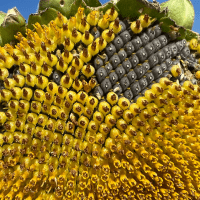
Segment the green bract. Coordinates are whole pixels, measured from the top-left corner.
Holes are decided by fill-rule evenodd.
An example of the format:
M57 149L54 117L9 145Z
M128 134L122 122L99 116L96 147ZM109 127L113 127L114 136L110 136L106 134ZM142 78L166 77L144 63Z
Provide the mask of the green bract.
M74 1L75 0L62 0L64 1L56 0L40 0L39 5L38 13L40 11L46 10L45 9L50 7L55 9L57 10L67 17L67 18L71 16L70 15L71 6Z
M33 29L33 24L35 24L37 22L41 24L41 25L44 24L48 24L49 22L57 17L57 10L53 8L46 8L46 9L42 11L38 11L40 12L36 14L31 14L29 17L28 21L28 25L27 28L32 29Z
M12 8L13 9L8 10L7 14L3 13L0 14L0 24L1 22L0 30L0 37L1 35L0 44L3 45L4 45L15 39L14 36L17 32L21 32L23 35L25 32L25 27L26 21L24 18L17 9L16 7Z
M62 13L62 14L68 18L74 14L74 7L77 7L76 12L77 10L80 4L81 5L84 7L88 6L92 7L96 7L101 5L101 3L97 0L85 0L87 1L79 0L46 0L40 0L39 4L39 8L38 11L41 11L45 9L46 8L50 7L55 9Z
M3 23L4 19L4 18L6 15L6 13L2 12L0 12L0 25Z
M6 15L6 13L2 12L0 12L0 26L3 22L4 18ZM2 37L0 33L0 45L2 45Z
M149 2L146 0L119 0L116 4L116 5L119 9L119 13L124 17L129 17L136 18L142 14L143 13L147 14L153 18L155 18L159 19L165 16L166 14L166 10L164 10L161 12L160 6L157 2L157 4Z

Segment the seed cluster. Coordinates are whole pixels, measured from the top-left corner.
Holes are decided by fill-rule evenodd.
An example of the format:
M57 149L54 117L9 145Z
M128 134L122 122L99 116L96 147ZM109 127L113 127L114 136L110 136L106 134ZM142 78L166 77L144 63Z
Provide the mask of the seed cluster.
M101 96L106 95L111 89L119 95L121 94L130 100L137 99L140 92L143 95L146 89L151 87L153 81L158 82L160 77L172 77L173 81L179 80L184 82L186 78L184 75L183 64L187 61L188 66L194 67L198 61L190 52L191 45L189 46L185 40L174 40L169 34L163 33L159 25L151 24L153 20L147 24L143 24L148 20L148 15L141 15L139 19L130 24L119 21L122 25L123 29L118 33L113 41L109 43L103 52L107 55L107 59L103 59L98 55L94 61L95 73L99 84L96 89L95 93Z
M117 11L112 7L101 17L99 11L93 11L85 16L83 7L79 7L78 11L74 17L67 19L59 13L57 18L46 26L38 23L34 25L36 32L27 29L27 37L23 37L20 32L15 36L20 42L14 47L8 44L0 48L0 181L0 200L65 199L86 199L90 200L103 199L199 199L199 172L200 164L199 159L200 147L199 140L200 88L190 81L172 82L167 78L170 73L179 80L183 71L179 63L186 60L191 63L197 63L196 58L192 57L185 40L174 41L167 35L162 33L159 24L149 28L155 21L147 15L141 15L139 19L131 23L130 28L125 21L119 20ZM181 60L176 56L181 56Z

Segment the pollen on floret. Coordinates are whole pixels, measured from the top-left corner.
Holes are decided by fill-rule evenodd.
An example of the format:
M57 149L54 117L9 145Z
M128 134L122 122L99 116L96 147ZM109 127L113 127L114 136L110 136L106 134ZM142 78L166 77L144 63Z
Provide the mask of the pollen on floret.
M199 79L200 79L200 71L197 71L195 75L196 78Z

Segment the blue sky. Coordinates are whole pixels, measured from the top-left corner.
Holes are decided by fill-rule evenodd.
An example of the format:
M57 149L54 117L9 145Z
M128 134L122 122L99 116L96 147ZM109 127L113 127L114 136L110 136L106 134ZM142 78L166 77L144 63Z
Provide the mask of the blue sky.
M31 13L35 13L37 10L39 0L0 0L4 2L2 4L1 2L0 11L7 12L8 9L12 9L11 8L16 6L17 8L27 21L28 21L28 17ZM200 33L200 0L191 0L192 3L194 7L195 11L195 19L193 27L193 30ZM107 0L100 0L102 4L107 2ZM156 0L160 3L167 1L165 0Z

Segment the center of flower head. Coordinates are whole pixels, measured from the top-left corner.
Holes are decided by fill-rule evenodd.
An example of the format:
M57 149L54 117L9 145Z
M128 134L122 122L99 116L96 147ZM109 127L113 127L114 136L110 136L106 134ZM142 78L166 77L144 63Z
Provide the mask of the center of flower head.
M170 198L179 199L199 197L197 179L199 165L198 151L199 105L199 86L182 78L184 70L177 56L181 56L182 63L193 62L194 67L198 66L195 56L191 57L190 50L184 40L174 41L168 33L163 33L158 23L147 14L142 15L137 19L130 23L123 19L118 14L114 7L109 9L102 15L95 9L85 17L84 8L79 7L76 15L68 19L59 12L57 18L48 24L41 26L38 22L34 26L36 32L27 29L27 39L19 32L16 37L20 42L14 47L8 44L0 49L0 78L2 82L0 93L0 103L2 107L0 114L0 125L2 129L2 140L0 150L2 157L0 161L2 170L2 186L6 199L12 199L14 194L10 186L12 185L17 199L26 198L77 199L126 199L130 198L149 199L161 199ZM192 41L190 47L197 48L197 44ZM181 82L169 80L170 77Z

